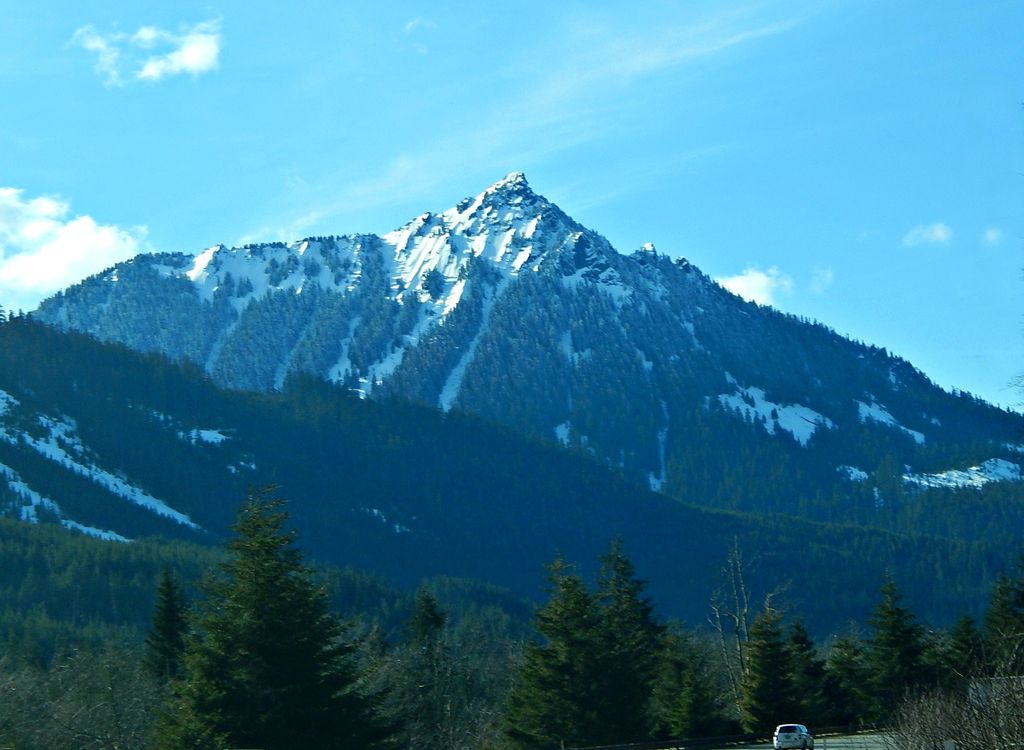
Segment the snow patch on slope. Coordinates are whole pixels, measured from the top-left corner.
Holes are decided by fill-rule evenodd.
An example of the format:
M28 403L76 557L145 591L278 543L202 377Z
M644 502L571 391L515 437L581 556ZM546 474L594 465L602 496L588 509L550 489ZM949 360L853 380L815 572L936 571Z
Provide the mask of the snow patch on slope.
M352 366L349 356L349 350L357 329L361 323L362 319L362 315L356 315L351 320L347 334L341 343L341 349L338 360L331 368L328 373L328 379L335 382L342 382L350 372Z
M216 429L195 428L185 433L178 433L185 439L194 445L201 443L213 445L218 445L231 438L221 431Z
M185 274L192 282L197 282L206 270L214 256L223 246L215 245L203 251L196 256L192 266Z
M380 510L376 508L364 508L360 509L365 513L378 520L385 525L390 526L392 531L396 534L402 534L411 532L410 528L402 524L390 522L386 515Z
M382 358L368 366L366 376L360 378L360 382L363 386L362 395L369 396L372 392L373 388L379 385L399 367L407 350L403 347L392 347Z
M561 335L559 342L559 350L574 367L590 359L593 354L593 349L587 349L578 351L574 349L573 339L571 332L567 331Z
M725 407L739 413L748 420L761 423L767 432L774 435L778 428L790 433L801 445L806 446L809 441L819 427L833 430L834 424L831 420L806 406L777 404L766 399L765 391L756 387L738 388L736 393L719 395L718 400Z
M13 407L17 406L20 403L14 397L2 390L0 390L0 416L4 415Z
M125 543L130 542L130 539L114 532L85 525L79 523L68 519L62 519L61 524L64 528L106 541L113 541Z
M903 480L907 483L932 488L970 488L979 489L988 483L1002 481L1021 481L1024 477L1020 465L1003 459L991 459L979 465L962 470L950 470L943 472L928 474L903 474Z
M70 420L57 420L41 416L38 423L47 428L47 437L38 439L24 432L16 437L0 427L0 439L15 443L19 440L46 458L94 482L117 496L190 528L200 528L186 516L175 510L162 501L146 493L126 480L87 462L85 450L75 432L75 426ZM69 451L77 453L77 460Z
M25 503L19 510L19 518L23 521L34 523L39 523L37 508L43 508L60 517L61 511L57 503L30 488L14 470L4 464L0 464L0 475L11 492ZM114 532L84 525L72 520L61 518L60 523L64 528L82 533L97 538L109 541L130 542L128 538Z
M19 510L19 516L21 520L34 523L38 522L37 508L41 507L51 512L59 514L59 506L51 500L44 497L29 487L13 469L0 463L0 478L4 479L6 485L11 492L25 503Z
M926 442L925 435L917 431L905 427L898 422L883 406L872 400L870 404L861 401L857 401L859 418L861 422L871 421L886 425L898 429L911 436L917 444L922 445Z
M843 475L847 479L854 482L863 482L869 479L868 473L856 467L845 465L836 466L837 471Z

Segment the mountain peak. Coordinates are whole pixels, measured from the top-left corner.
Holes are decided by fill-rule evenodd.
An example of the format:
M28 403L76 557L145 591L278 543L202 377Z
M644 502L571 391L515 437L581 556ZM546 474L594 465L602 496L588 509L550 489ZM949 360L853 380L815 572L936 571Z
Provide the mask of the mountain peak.
M530 204L544 200L531 189L524 172L515 171L510 173L500 180L484 190L479 197L480 202L487 205L506 204Z
M504 225L553 213L561 215L560 211L546 199L532 190L523 172L514 171L485 189L473 198L467 197L441 215L450 227L461 226L463 230L475 233L485 226Z
M524 173L520 171L515 171L510 173L487 189L487 192L497 191L502 189L531 190Z

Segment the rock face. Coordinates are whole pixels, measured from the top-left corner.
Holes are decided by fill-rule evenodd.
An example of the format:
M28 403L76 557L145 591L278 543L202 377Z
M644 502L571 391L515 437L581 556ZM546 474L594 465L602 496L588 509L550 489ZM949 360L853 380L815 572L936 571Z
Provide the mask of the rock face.
M529 187L523 174L515 173L440 214L425 213L391 234L308 238L291 244L273 243L231 248L218 245L197 254L140 255L47 300L34 316L45 322L199 364L220 385L249 390L279 390L290 376L303 373L344 384L366 398L393 397L474 413L526 434L592 453L633 481L686 500L724 507L791 512L836 520L836 497L843 497L839 518L852 519L876 509L893 477L898 493L903 472L963 469L984 460L1015 458L1005 444L1020 438L1022 419L965 395L943 392L909 363L881 349L849 341L823 326L740 300L683 259L672 260L648 245L630 255L619 254L601 235L580 225ZM949 446L973 446L960 457Z

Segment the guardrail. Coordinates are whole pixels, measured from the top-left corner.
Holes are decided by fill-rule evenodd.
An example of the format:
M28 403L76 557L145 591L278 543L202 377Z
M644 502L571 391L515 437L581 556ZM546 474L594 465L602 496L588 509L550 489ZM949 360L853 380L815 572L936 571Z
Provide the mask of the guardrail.
M762 742L771 742L772 732L753 733L703 738L680 738L655 741L595 746L559 748L554 750L699 750L703 748L718 748ZM853 734L868 731L878 731L873 728L869 729L863 727L846 726L825 728L812 732L815 738L821 738Z

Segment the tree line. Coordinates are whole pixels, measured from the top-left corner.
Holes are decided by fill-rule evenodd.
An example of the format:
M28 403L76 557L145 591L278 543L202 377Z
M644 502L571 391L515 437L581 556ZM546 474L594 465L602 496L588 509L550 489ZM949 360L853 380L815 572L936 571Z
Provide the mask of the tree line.
M571 563L558 559L548 567L548 599L533 614L533 632L524 639L494 611L452 621L435 592L422 587L400 635L385 633L378 623L340 618L333 610L325 587L296 544L283 501L265 492L251 495L240 511L223 559L191 596L169 569L162 575L146 642L126 647L113 641L94 649L68 649L43 665L0 659L0 746L145 748L310 747L526 750L767 731L779 721L800 721L811 726L884 723L899 718L903 703L940 690L944 696L962 694L981 680L1017 673L1024 628L1024 566L999 579L982 622L963 618L947 630L929 630L904 604L895 581L885 580L874 612L863 631L855 629L817 644L800 618L786 618L771 594L755 605L738 548L728 555L724 588L712 598L708 628L661 621L619 540L612 543L591 586Z

